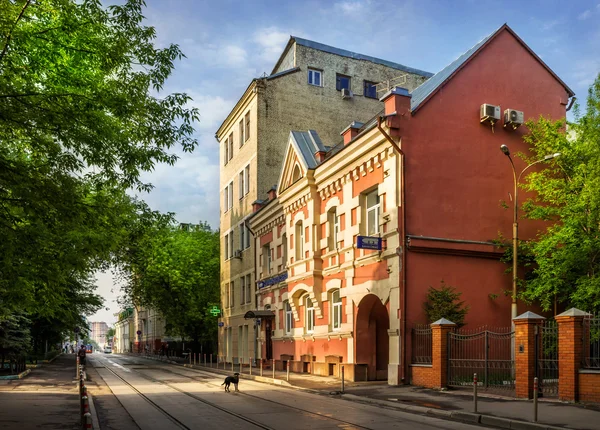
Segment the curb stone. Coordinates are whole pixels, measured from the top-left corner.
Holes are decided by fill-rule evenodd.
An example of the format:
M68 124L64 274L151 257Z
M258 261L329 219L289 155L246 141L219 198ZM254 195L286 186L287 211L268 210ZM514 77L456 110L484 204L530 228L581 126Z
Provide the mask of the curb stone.
M30 368L16 375L12 375L0 376L0 380L15 380L22 379L30 373L32 369Z
M479 423L482 415L478 414L460 411L453 411L451 414L451 418L455 420L460 421L471 423Z

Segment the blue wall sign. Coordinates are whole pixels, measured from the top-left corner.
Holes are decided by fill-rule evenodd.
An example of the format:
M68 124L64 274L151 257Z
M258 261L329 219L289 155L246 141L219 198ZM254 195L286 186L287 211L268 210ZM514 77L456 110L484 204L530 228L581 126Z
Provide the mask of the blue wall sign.
M259 289L261 289L265 287L277 284L286 280L288 277L287 271L280 274L267 279L262 281L257 282L257 285Z
M378 237L358 236L357 239L357 248L359 249L378 250L382 250L382 238Z
M224 326L224 322L218 322L218 327L223 327Z

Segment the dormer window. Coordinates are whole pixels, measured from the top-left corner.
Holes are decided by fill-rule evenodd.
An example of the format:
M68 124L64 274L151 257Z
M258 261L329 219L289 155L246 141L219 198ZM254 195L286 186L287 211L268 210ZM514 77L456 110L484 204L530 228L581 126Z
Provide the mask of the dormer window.
M298 165L295 165L293 172L292 178L292 182L294 183L300 179L301 179L302 175L300 168Z

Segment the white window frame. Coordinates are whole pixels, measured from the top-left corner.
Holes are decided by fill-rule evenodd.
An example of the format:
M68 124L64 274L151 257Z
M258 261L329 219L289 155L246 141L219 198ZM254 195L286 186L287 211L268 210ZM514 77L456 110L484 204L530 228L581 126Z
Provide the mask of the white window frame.
M240 201L245 196L244 189L245 191L244 177L244 173L242 170L240 173L239 171L238 178L239 197Z
M308 68L307 77L307 83L310 85L319 87L323 87L323 74L322 70L315 69L311 68ZM314 83L315 81L315 76L318 75L319 77L319 84Z
M331 325L333 331L341 330L342 318L342 301L340 289L337 289L331 292ZM339 301L335 301L335 297L336 293ZM337 325L336 322L336 315L337 317Z
M291 334L293 326L293 315L291 307L289 300L285 300L287 301L284 301L284 319L285 323L284 327L286 335L287 334Z
M232 131L229 136L228 140L229 148L229 162L233 157L234 143L233 132L234 131Z
M247 195L249 193L249 189L250 183L249 185L250 177L250 164L248 164L244 169L244 190L243 188L244 195Z
M224 237L224 259L227 260L229 259L229 233L226 233Z
M381 200L377 189L365 194L365 204L366 212L365 210L366 218L365 220L366 228L365 232L367 236L378 235L380 232L379 220L381 212ZM376 203L369 206L369 197L374 195L376 199ZM369 221L369 215L373 212L374 214L373 216L375 225L371 225Z
M312 301L308 295L304 297L305 315L305 323L306 333L314 333L315 319L315 312L314 305ZM310 302L310 307L308 306Z
M232 229L229 234L229 256L230 260L233 256L234 254L234 230Z
M244 144L245 142L244 135L244 118L242 118L239 123L239 145L240 149Z
M273 249L269 246L268 256L268 260L267 265L269 275L272 271L272 269L273 253L274 249Z
M229 138L226 138L224 141L224 165L227 165L229 161Z
M232 209L233 207L233 182L232 180L229 184L228 189L229 187L228 199L229 209Z
M329 236L330 237L329 250L332 251L338 249L339 223L339 217L337 213L337 208L332 208L329 212L329 229L330 227Z
M227 185L224 189L223 199L224 211L225 212L227 212L229 209L229 194L228 187Z

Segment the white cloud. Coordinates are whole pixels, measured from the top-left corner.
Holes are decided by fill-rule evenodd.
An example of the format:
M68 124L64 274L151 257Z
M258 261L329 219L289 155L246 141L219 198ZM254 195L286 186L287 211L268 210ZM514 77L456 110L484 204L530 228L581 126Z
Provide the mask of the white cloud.
M276 27L270 27L257 30L254 34L253 40L259 45L259 55L263 61L273 63L278 59L286 45L286 44L289 39L290 35L280 30Z
M218 45L210 43L200 43L196 42L192 39L185 39L182 44L182 50L189 59L199 64L206 68L233 68L244 67L247 62L247 52L243 47L233 44L228 44Z
M343 2L338 2L334 4L334 8L341 10L344 14L353 16L357 17L364 16L364 12L366 8L370 2L369 1L365 2L357 1L341 1Z
M206 132L212 135L214 134L221 123L229 113L236 102L232 100L227 100L220 96L203 95L194 90L186 90L185 92L194 100L187 107L197 107L200 113L200 120L199 124L196 124L196 129L201 132Z
M575 63L574 67L574 71L572 75L578 87L583 87L586 89L593 83L598 74L600 70L600 59L594 58L590 58L588 59L582 60Z
M578 16L578 19L581 20L585 20L589 18L592 14L590 10L586 10Z

